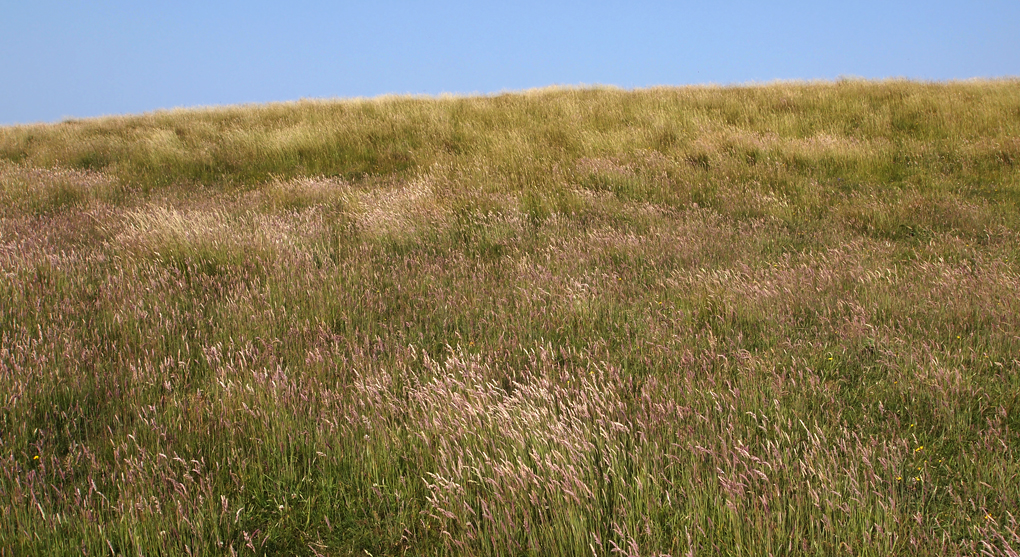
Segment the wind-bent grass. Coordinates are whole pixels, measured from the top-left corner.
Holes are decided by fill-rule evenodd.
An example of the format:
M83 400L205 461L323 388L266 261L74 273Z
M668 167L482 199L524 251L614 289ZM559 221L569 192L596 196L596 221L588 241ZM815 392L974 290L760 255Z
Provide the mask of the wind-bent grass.
M853 81L732 88L558 89L486 97L313 102L186 111L0 129L0 555L143 554L602 555L1007 554L1020 550L1016 511L1020 506L1020 82L1010 80L940 84Z

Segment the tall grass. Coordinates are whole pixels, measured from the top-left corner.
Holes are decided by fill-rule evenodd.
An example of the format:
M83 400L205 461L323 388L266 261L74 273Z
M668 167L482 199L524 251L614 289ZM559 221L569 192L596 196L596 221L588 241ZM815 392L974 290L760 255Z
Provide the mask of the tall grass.
M552 89L487 97L326 101L169 112L0 129L0 555L109 554L138 555L593 555L1018 554L1020 497L1020 82L1005 80L957 83L841 82L726 88Z

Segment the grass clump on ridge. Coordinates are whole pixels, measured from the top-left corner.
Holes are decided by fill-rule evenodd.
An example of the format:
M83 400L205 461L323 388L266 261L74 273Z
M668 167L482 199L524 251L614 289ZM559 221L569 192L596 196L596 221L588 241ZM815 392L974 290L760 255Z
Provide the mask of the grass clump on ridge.
M1020 263L1020 83L1007 80L942 84L850 81L730 88L558 89L485 97L324 101L183 111L0 129L0 554L251 554L595 555L1008 554L1019 550L1020 463Z

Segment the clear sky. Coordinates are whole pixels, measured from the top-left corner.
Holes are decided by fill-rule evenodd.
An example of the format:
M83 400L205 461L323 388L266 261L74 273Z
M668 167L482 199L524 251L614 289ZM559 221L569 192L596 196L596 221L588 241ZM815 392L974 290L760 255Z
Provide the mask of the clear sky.
M388 94L490 93L551 85L605 84L630 88L657 85L726 84L795 79L832 79L842 76L939 80L1020 75L1020 0L920 1L718 1L714 2L602 1L419 2L378 0L369 2L262 1L0 0L0 124L60 121L64 118L144 112L162 108Z

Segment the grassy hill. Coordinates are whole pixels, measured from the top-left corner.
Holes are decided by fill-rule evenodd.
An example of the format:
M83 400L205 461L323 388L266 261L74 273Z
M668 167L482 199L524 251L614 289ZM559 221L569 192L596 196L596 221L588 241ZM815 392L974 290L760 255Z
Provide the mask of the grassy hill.
M1020 544L1020 80L963 83L857 82L648 89L558 89L468 98L386 98L187 110L0 129L0 555L612 555L892 555L1017 554Z

